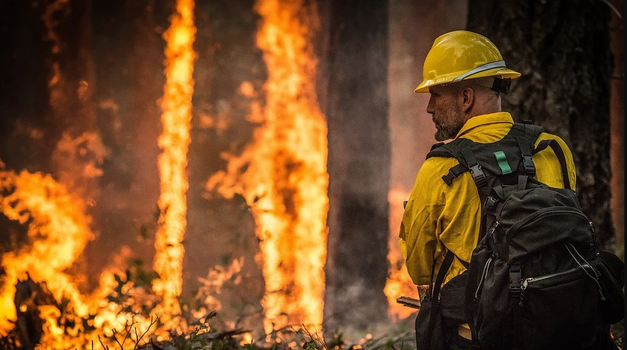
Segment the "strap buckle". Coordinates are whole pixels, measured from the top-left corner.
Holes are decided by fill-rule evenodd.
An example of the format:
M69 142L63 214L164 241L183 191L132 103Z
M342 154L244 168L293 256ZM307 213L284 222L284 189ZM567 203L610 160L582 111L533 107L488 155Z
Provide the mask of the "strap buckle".
M532 156L528 155L523 155L522 159L524 170L526 175L533 177L535 176L536 172L535 166L532 159Z
M519 298L521 294L521 282L522 278L521 269L520 265L516 264L511 265L509 270L510 280L510 294L512 297Z
M475 164L469 167L469 170L477 186L480 187L484 186L487 184L487 180L485 175L481 167L478 163Z

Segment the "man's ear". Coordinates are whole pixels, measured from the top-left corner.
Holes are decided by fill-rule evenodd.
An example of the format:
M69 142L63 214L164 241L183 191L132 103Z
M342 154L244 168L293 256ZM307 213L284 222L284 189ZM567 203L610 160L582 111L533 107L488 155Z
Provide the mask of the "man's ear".
M462 88L461 95L462 108L464 112L465 112L469 111L472 107L474 103L475 98L475 94L473 89L469 87Z

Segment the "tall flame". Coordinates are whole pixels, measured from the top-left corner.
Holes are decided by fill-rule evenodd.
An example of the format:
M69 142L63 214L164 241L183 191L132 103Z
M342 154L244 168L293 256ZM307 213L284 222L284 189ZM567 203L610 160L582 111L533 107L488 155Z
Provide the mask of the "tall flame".
M262 24L257 35L257 45L262 49L269 76L265 85L266 105L262 115L256 115L255 105L251 117L264 123L255 131L255 143L245 151L240 158L225 155L229 160L228 171L215 174L206 184L209 191L215 188L227 198L240 191L250 204L258 226L257 233L261 241L261 259L266 288L263 303L266 315L266 328L271 327L270 321L276 325L282 322L320 324L322 320L324 281L323 269L326 253L326 228L328 175L326 171L327 152L326 123L317 103L314 82L317 62L310 44L312 32L320 24L315 9L306 7L302 1L261 0L256 3L256 11L262 16ZM249 84L242 84L242 94L251 88ZM238 172L247 168L241 179L237 179ZM288 318L281 321L276 318L285 313Z
M190 140L190 131L193 85L193 65L195 57L193 46L196 30L193 17L194 0L176 0L176 13L170 17L171 25L164 35L167 45L165 52L166 58L166 81L162 103L162 119L163 131L158 142L163 151L158 158L158 163L161 181L161 192L158 203L161 212L159 229L156 235L154 269L161 277L154 283L154 291L164 299L158 311L166 315L180 314L178 298L182 289L182 272L184 249L182 243L186 227L186 195L188 184L186 173L187 157Z

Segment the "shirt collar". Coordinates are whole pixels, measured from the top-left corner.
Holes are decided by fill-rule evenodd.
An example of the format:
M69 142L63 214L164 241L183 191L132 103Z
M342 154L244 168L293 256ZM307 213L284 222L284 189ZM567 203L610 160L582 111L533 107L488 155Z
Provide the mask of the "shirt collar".
M513 118L512 118L510 113L506 112L497 112L493 113L475 116L469 119L463 126L460 130L455 138L458 138L469 132L473 129L485 125L500 123L514 124Z

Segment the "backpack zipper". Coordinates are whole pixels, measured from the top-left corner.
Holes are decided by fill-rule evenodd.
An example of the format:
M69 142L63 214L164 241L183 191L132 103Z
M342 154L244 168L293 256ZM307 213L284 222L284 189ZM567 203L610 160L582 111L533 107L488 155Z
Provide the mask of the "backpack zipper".
M582 213L578 209L566 207L557 208L553 207L547 207L539 210L528 216L522 220L513 225L506 231L506 237L510 232L514 232L519 229L523 226L546 215L547 216L557 214L571 214L579 217L585 219L588 224L590 222L588 218Z
M561 272L543 276L539 277L530 277L523 280L521 287L521 293L519 305L522 306L524 297L525 291L529 286L530 283L537 282L565 275L576 272L578 269L582 269L590 279L591 278L596 284L601 298L604 299L601 287L597 279L591 276L586 270L586 268L590 269L592 273L596 274L595 270L590 264L584 264L577 267Z
M531 282L536 282L561 276L575 272L579 269L583 269L588 268L592 269L591 265L585 264L584 265L572 268L568 270L557 273L552 274L539 277L533 277L525 278L522 283L521 288L522 291L526 290Z

